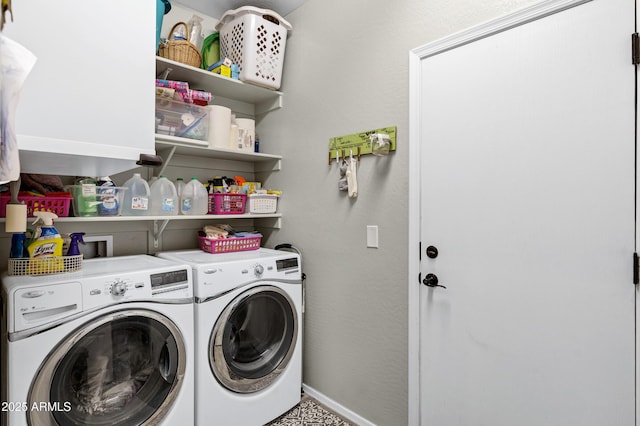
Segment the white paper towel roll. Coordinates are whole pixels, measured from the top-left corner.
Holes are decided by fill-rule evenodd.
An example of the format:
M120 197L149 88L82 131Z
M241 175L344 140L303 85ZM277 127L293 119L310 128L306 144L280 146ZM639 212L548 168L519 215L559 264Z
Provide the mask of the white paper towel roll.
M238 125L236 124L231 124L230 129L229 148L234 149L239 149L238 144Z
M238 126L238 145L241 150L246 151L254 152L255 134L255 120L251 119L241 118L237 118L236 122Z
M209 147L215 147L228 148L229 144L231 119L231 110L227 107L216 105L208 105L209 114L209 139L208 137Z
M27 216L27 204L6 204L6 213L5 232L10 233L21 233L26 232Z

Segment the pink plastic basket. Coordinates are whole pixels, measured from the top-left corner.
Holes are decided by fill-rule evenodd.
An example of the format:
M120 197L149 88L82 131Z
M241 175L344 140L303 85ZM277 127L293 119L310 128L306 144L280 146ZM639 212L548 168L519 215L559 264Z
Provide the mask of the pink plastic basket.
M65 217L69 216L70 205L72 200L72 197L54 196L18 196L18 200L27 205L27 215L30 217L34 216L34 211L47 211L55 213L59 217ZM0 217L6 217L6 206L9 202L11 198L8 196L0 196Z
M245 212L246 194L215 193L213 195L213 206L210 205L209 214L242 214Z
M215 254L218 253L223 253L244 251L257 250L260 246L262 236L259 235L254 237L233 238L213 239L209 239L205 237L199 236L199 248L206 252Z

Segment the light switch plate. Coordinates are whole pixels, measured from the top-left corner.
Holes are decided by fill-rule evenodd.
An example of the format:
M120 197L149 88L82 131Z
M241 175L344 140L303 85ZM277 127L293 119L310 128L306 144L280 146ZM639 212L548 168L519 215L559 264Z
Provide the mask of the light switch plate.
M366 226L367 236L367 247L372 248L378 248L379 244L378 235L378 226L376 225L368 225Z

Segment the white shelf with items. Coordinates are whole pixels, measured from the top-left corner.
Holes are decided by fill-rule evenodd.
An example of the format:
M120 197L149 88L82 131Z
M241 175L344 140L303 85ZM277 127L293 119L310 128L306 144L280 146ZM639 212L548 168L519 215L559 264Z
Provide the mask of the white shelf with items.
M161 57L156 57L156 75L169 80L184 81L189 83L190 88L212 92L214 104L224 105L241 115L255 117L283 107L282 92L246 83ZM249 152L209 146L207 141L203 141L160 134L155 134L155 150L163 159L163 165L153 173L157 176L163 175L175 155L180 155L252 163L254 173L268 173L281 170L282 156L270 154ZM137 218L127 217L116 218L112 220L154 220L154 244L155 246L170 220L191 220L195 219L214 220L237 219L258 219L262 227L281 228L281 213L265 214L246 213L242 214L187 216L150 216Z
M184 81L188 82L191 88L209 91L214 95L214 103L224 104L223 100L235 102L231 107L233 111L252 116L256 116L264 114L282 107L282 92L246 83L230 78L221 76L212 72L187 65L161 57L156 57L156 76L162 76L167 69L171 69L167 76L168 80Z
M202 220L247 219L255 219L274 218L278 219L282 217L281 213L263 214L258 214L247 213L243 214L205 215L185 215L163 216L104 216L82 217L60 217L55 219L55 223L73 223L94 222L147 221L152 221L191 220L198 219ZM0 218L0 223L5 222L6 218Z
M279 220L283 215L279 213L263 214L256 214L246 213L244 214L206 215L186 215L164 216L105 216L83 217L60 217L55 219L55 223L78 223L101 222L116 222L147 221L160 221L183 220L193 220L197 219L204 220L244 219L278 219L273 227L279 228ZM0 223L6 222L6 218L0 218Z
M186 215L164 216L105 216L83 217L60 217L55 219L55 223L84 223L107 222L116 222L153 221L153 240L154 248L158 247L159 238L170 221L177 220L217 220L240 219L261 219L264 227L280 229L281 225L281 220L282 216L280 213L260 214L244 213L246 214L202 215ZM0 223L6 222L6 218L0 218Z
M177 154L231 160L250 162L256 164L256 172L261 172L280 171L282 156L270 154L246 152L237 150L221 148L209 148L207 142L158 134L156 136L156 151L163 159L163 165L157 175L163 174L166 167L171 161L172 157Z

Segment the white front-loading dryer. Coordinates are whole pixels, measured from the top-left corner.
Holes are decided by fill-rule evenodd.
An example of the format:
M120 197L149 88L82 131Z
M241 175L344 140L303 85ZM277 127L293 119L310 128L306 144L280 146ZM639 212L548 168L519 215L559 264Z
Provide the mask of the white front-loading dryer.
M202 426L218 424L228 426L260 426L276 418L300 402L302 381L302 286L299 254L260 248L254 251L232 253L212 254L197 250L162 252L157 256L192 265L194 278L196 341L195 391L196 395L196 424Z
M100 425L104 426L159 425L191 425L194 417L193 380L193 292L191 267L151 256L142 255L85 260L79 272L35 277L2 275L3 316L2 321L2 426L38 425Z

